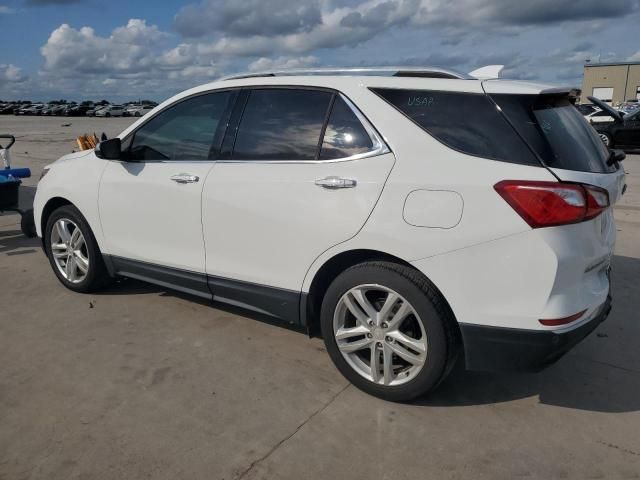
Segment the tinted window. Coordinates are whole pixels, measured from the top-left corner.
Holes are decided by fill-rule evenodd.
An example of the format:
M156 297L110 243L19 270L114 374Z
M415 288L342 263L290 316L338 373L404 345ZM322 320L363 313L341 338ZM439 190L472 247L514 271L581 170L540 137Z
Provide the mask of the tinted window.
M426 131L447 146L466 154L514 163L532 165L540 165L540 163L486 95L482 94L420 90L374 89L377 93Z
M225 114L232 92L220 92L197 96L184 101L165 110L152 118L136 131L130 147L129 156L132 160L205 160L209 158L214 136L222 118Z
M313 90L283 89L257 89L250 92L238 130L233 153L233 159L262 160L311 160L317 157L320 136L332 95L328 92Z
M594 130L584 118L574 107L566 95L512 95L502 94L492 96L523 137L549 167L597 173L615 171L616 167L607 165L608 151Z
M366 152L372 149L373 143L369 135L351 109L341 97L337 96L334 103L325 132L320 155L320 159L332 159L343 158Z

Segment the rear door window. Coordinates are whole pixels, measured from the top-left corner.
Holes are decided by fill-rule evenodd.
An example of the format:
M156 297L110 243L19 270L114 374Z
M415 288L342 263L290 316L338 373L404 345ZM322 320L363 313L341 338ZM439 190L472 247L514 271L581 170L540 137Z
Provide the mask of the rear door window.
M282 88L267 88L265 89L255 89L250 92L237 132L232 158L239 160L282 160L287 161L317 159L322 131L333 94L327 91L317 90Z
M372 90L428 133L447 146L463 153L484 158L519 164L541 166L539 161L502 115L493 102L484 94L422 90L411 90L378 88Z

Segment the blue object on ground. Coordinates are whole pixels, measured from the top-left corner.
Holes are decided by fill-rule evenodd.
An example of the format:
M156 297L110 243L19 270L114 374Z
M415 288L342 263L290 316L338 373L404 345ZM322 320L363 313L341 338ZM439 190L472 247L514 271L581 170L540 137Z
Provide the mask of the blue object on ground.
M27 178L31 176L31 172L29 168L13 168L9 169L0 169L0 176L8 177L11 176L18 178Z

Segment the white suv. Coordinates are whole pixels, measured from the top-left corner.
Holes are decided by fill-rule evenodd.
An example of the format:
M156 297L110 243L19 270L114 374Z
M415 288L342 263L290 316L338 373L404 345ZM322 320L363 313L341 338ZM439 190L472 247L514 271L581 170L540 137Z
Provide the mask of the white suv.
M620 153L609 152L573 105L572 91L526 82L476 78L434 68L386 71L277 72L226 79L192 89L171 98L116 137L102 142L95 150L72 153L49 166L37 189L34 218L54 273L65 286L80 293L95 290L117 275L140 279L216 301L243 307L322 336L336 367L357 387L388 400L408 400L435 388L462 353L468 369L536 370L554 361L596 327L610 313L609 272L616 230L611 209L625 187Z

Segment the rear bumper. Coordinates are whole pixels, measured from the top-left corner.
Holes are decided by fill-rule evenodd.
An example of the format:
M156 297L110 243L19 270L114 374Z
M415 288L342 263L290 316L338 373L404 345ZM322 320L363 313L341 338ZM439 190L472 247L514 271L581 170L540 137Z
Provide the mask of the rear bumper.
M562 333L555 333L551 331L543 331L495 327L467 324L459 324L463 339L466 369L471 370L496 371L538 371L555 362L589 334L602 322L607 318L611 309L611 297L609 296L604 304L600 307L599 312L592 320L570 331Z

